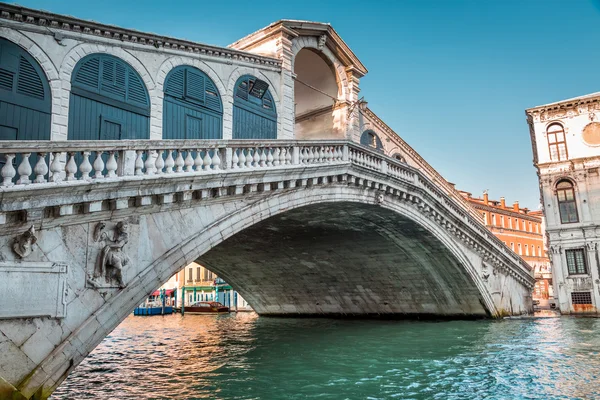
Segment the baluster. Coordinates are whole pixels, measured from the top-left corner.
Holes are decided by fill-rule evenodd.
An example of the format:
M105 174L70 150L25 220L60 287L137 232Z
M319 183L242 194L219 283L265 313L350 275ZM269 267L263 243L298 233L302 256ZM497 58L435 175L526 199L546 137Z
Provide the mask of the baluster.
M253 166L255 167L259 167L261 158L259 154L259 150L258 147L253 150L253 158L254 162Z
M331 163L332 159L331 146L326 146L324 150L325 150L325 162L327 163Z
M253 155L251 151L253 149L248 148L247 150L246 159L246 166L247 168L251 168L252 167L253 159L254 159Z
M75 160L75 152L69 152L67 153L68 161L65 168L66 172L66 181L71 181L76 180L75 175L77 171L77 166Z
M96 158L93 164L95 174L94 178L99 179L104 177L103 173L104 169L104 162L102 158L103 152L104 151L97 151L96 154Z
M221 160L219 155L220 149L215 147L212 159L212 162L213 170L220 170L221 164Z
M206 148L208 149L205 149L205 155L203 161L203 169L206 171L210 170L210 166L212 162L212 159L209 153L210 149Z
M52 160L50 164L50 169L51 175L49 180L52 182L60 182L62 179L61 173L62 167L60 159L62 154L63 153L57 152L52 152L51 155Z
M37 153L38 155L38 160L34 168L33 172L36 177L34 181L36 183L44 183L46 182L45 175L46 175L48 171L48 167L46 163L45 157L47 153Z
M265 152L265 150L267 154L266 159L266 166L268 167L272 167L274 158L272 153L272 149L271 148L267 148L262 151Z
M109 151L109 157L106 164L107 174L107 178L113 178L117 177L116 171L118 167L118 165L115 156L115 151Z
M246 163L246 157L244 154L244 150L243 148L239 148L239 162L240 168L244 168Z
M187 155L185 159L185 171L188 172L194 172L193 166L194 164L194 159L193 159L191 154L191 150L187 150Z
M181 150L178 150L177 152L177 156L175 162L176 168L176 172L179 173L183 172L184 161Z
M324 163L325 161L325 153L323 145L318 148L318 163Z
M156 173L159 174L163 174L163 170L165 163L163 157L164 150L157 150L156 153L156 159L155 163Z
M203 160L201 154L201 149L196 149L196 153L197 153L194 161L195 169L196 172L200 172L202 169L203 164Z
M81 174L80 180L84 180L88 181L92 179L89 175L92 170L92 166L90 162L89 161L89 157L91 153L90 151L83 151L82 153L83 157L83 161L81 163L79 167L79 172L80 170Z
M281 151L279 147L275 147L273 150L273 160L272 165L275 166L275 167L280 165L281 164L280 159L281 155Z
M173 173L173 167L175 164L172 154L174 150L170 149L168 150L167 151L167 157L165 161L165 173L168 174L169 174Z
M233 148L232 151L232 169L238 169L238 166L239 158L237 154L238 149L237 148Z
M304 147L301 150L301 164L307 164L308 162L309 152L308 148Z
M262 148L261 150L260 161L260 167L265 167L266 165L266 159L267 161L266 152L266 148Z
M12 163L14 158L16 157L16 154L4 154L5 160L5 164L0 172L0 175L3 179L2 186L7 187L13 186L14 184L12 181L16 174L16 170L14 168Z
M145 175L154 175L155 169L154 168L155 163L153 160L153 151L149 149L146 153L146 160L144 164L145 168Z
M134 175L139 176L144 174L143 170L144 166L143 155L143 151L141 150L136 150L136 157L134 169Z
M290 147L291 148L286 148L285 163L287 165L293 164L292 163L292 148Z
M307 164L311 164L313 161L315 157L315 155L313 147L310 147L307 159Z
M17 185L29 184L31 182L29 178L32 172L32 170L29 159L31 153L25 153L17 169L19 174L19 178L17 181Z

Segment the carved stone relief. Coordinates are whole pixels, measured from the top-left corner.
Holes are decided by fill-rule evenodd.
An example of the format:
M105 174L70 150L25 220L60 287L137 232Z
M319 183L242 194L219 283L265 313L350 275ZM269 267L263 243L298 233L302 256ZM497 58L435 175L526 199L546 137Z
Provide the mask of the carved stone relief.
M129 239L129 224L125 221L120 221L111 228L113 234L109 234L106 230L107 224L103 222L98 223L93 232L93 242L102 244L99 251L92 272L88 271L87 283L92 287L97 288L123 288L126 286L123 280L123 268L130 264L130 259L123 250Z
M33 245L37 242L37 238L35 235L35 229L33 224L29 229L17 237L14 242L12 248L15 254L16 254L22 259L30 255L33 250Z

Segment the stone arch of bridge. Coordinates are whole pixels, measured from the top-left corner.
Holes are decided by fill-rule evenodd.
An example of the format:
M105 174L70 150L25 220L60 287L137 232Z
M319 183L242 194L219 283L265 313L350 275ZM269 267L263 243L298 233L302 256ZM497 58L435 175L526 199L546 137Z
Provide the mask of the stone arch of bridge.
M51 393L82 360L152 291L191 262L198 260L230 282L259 313L268 314L296 313L303 314L350 314L357 308L344 312L338 305L364 307L369 314L401 313L430 314L439 311L432 308L414 309L403 308L401 301L413 301L416 292L407 287L422 278L426 282L417 289L423 292L421 298L436 297L439 307L447 307L446 315L497 315L497 309L487 287L479 276L468 252L450 233L438 227L433 220L420 213L416 207L386 197L382 202L374 198L373 191L357 186L324 185L280 192L263 192L263 196L240 207L217 206L222 210L207 221L206 205L188 208L185 215L179 215L185 226L177 226L167 210L154 223L174 227L163 235L175 243L139 271L135 277L127 279L127 287L111 296L58 346L44 360L18 388L25 393L43 392ZM256 236L256 228L270 241L278 235L278 224L284 242L284 248L289 249L295 238L302 238L300 253L307 251L306 243L323 242L322 238L333 237L347 249L351 246L362 251L369 252L382 266L370 266L362 277L382 276L380 283L388 285L384 294L363 282L359 293L348 293L337 299L333 291L316 301L309 297L305 305L294 308L293 302L299 295L287 297L283 304L273 304L272 292L262 291L259 297L250 294L253 287L236 278L236 268L247 261L242 257L237 264L214 262L229 251L252 248L258 244L247 239ZM359 247L362 238L377 246L378 241L388 246L384 255L389 255L393 249L412 261L410 270L393 270L399 258L387 259L379 258L383 253L367 246ZM313 259L299 257L297 261L304 269L303 282L316 282L321 278L319 266L335 265L336 258L329 256L328 264L320 264ZM344 214L353 216L345 225L351 227L361 222L366 228L353 234L354 240L339 241L347 231L336 231ZM334 219L300 225L294 223L310 216L333 214ZM414 251L430 252L423 262L415 259ZM279 258L267 263L272 272L278 262L290 260ZM254 266L259 265L261 254L257 253L249 262ZM396 289L399 295L390 300L385 297ZM324 257L326 249L321 246L316 257ZM296 232L287 232L282 228L295 225ZM336 277L341 282L348 281L347 274ZM404 286L389 284L393 280L404 282ZM411 238L407 247L398 242ZM466 297L453 300L448 294ZM339 257L336 261L348 261L349 257ZM449 277L455 280L446 284L443 280ZM328 272L326 279L335 276ZM335 284L325 281L334 289ZM418 268L426 268L422 274ZM359 286L351 279L350 284ZM398 223L402 228L393 228Z

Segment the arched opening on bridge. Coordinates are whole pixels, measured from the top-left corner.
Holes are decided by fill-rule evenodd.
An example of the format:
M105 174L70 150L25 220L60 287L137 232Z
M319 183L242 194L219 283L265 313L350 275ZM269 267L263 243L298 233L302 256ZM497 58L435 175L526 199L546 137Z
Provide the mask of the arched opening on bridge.
M189 66L180 66L173 69L166 78L164 88L165 95L163 109L163 139L222 139L222 132L223 109L221 97L212 79L199 69Z
M259 314L271 315L290 314L387 314L457 316L486 316L488 312L478 290L466 268L446 246L429 231L412 220L395 212L377 206L354 203L324 203L291 210L258 223L236 234L199 257L198 261L221 277L240 293Z
M149 139L149 127L150 105L149 95L141 77L131 66L124 61L111 55L103 54L93 54L85 57L78 62L73 71L71 83L71 92L69 109L68 140L110 140L133 139Z
M269 83L250 75L244 75L237 80L235 87L233 113L233 139L277 139L277 115L275 103L269 89Z
M380 152L384 151L382 142L378 135L374 131L370 130L365 130L361 136L360 143L365 146L369 147Z
M47 78L37 61L19 46L5 39L0 38L0 140L50 140L51 124L51 94Z
M296 54L294 62L294 72L296 76L294 84L295 120L295 137L299 139L313 139L340 138L341 126L340 116L341 110L336 107L339 94L339 87L334 68L330 61L319 51L309 48L303 48Z

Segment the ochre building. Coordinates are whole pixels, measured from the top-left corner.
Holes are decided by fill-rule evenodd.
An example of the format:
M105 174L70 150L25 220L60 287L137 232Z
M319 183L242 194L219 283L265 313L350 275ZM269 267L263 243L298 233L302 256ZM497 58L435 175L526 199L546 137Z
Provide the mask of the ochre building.
M482 198L472 197L471 193L460 191L464 198L482 215L486 227L516 253L522 257L534 270L536 281L533 298L537 300L552 300L553 293L552 286L552 277L549 259L544 241L545 235L545 226L542 212L520 207L518 202L514 202L512 206L507 206L503 196L499 201L489 199L488 194L484 193Z

